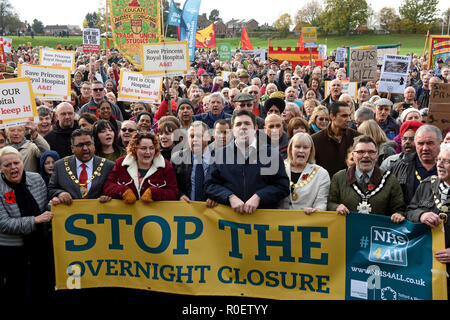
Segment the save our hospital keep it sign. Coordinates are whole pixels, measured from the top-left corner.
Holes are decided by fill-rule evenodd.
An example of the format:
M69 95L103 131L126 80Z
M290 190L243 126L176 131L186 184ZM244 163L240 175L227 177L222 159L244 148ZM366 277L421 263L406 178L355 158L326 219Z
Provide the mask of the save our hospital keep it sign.
M31 116L37 121L38 120L37 109L34 96L32 90L31 82L29 77L20 77L0 81L0 129L4 129L6 128L25 124Z

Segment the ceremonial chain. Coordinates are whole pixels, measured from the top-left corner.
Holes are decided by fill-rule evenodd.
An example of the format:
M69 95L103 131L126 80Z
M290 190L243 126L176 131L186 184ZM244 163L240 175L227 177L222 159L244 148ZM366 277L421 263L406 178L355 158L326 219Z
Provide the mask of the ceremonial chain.
M292 190L292 198L295 202L298 198L298 195L294 190L298 188L301 188L307 185L313 178L317 172L319 168L320 167L316 166L315 167L305 180L297 184L294 184L291 180L290 182L290 186ZM301 181L301 178L300 179Z
M433 186L431 186L432 194L433 192L434 201L438 210L440 211L439 214L439 218L445 222L443 223L446 223L448 219L448 214L447 214L449 210L448 206L444 205L444 202L440 201L436 195L436 194L434 191ZM433 176L431 179L431 183L434 184L436 180L436 176ZM440 184L438 188L442 189Z
M419 174L417 170L415 170L415 174L417 179L419 182L420 183L422 183L422 179Z
M86 186L93 181L93 180L96 176L100 176L100 171L102 170L104 163L107 160L104 158L102 158L101 162L97 168L95 172L94 172L89 180L87 180L86 184L83 184ZM68 164L68 158L70 157L65 157L64 160L65 167L66 171L72 180L78 185L80 185L79 181L75 176L71 170Z
M364 194L358 187L356 182L352 184L352 186L357 193L361 198L362 200L358 205L357 210L358 208L358 212L365 213L370 213L371 211L371 206L368 202L369 199L379 192L383 188L386 181L386 180L390 174L390 171L387 171L383 176L381 181L377 188L372 191L372 192L368 194Z

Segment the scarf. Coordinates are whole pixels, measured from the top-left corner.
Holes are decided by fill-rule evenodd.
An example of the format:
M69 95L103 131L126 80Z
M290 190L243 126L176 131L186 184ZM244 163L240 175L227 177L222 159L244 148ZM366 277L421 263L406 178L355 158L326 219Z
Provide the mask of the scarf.
M22 217L29 216L37 216L41 214L41 211L35 199L29 190L26 181L26 175L24 171L20 182L16 184L11 182L7 180L2 173L2 178L5 182L14 192L17 204L19 208L20 213Z
M28 141L24 138L22 138L24 139L20 142L16 144L8 144L18 150Z

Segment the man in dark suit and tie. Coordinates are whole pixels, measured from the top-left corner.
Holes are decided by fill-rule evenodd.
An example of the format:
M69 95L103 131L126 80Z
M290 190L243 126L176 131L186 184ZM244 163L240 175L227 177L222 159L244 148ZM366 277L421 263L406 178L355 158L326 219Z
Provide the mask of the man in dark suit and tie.
M114 162L105 159L94 155L95 150L93 138L91 132L83 129L76 129L71 136L71 147L73 155L62 158L55 163L54 170L49 182L48 189L48 196L54 206L61 203L70 205L73 199L98 199L102 202L106 202L112 199L103 194L103 185L114 166Z

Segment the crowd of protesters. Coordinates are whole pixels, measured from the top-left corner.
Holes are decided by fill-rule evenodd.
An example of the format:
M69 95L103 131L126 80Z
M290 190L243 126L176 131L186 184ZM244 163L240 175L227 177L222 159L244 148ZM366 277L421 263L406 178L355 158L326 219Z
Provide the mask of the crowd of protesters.
M130 204L140 200L147 204L156 201L202 201L210 208L223 204L242 214L253 214L257 208L300 210L313 217L315 211L335 211L343 216L353 212L387 215L397 224L407 220L423 223L433 228L444 222L446 240L444 249L434 253L437 261L450 265L450 232L446 209L450 203L450 127L444 130L425 123L432 83L448 83L450 72L440 59L431 70L426 67L427 57L413 55L410 73L404 94L389 94L378 91L379 80L359 83L356 98L343 91L343 81L347 80L346 64L334 62L333 52L321 67L313 63L293 66L290 62L265 59L237 51L231 61L219 61L217 50L196 51L196 58L185 76L165 79L160 104L118 101L118 87L121 71L138 69L115 50L89 54L76 47L75 51L76 69L73 73L71 101L37 101L39 122L30 119L26 124L0 131L0 257L0 297L36 298L53 295L54 278L50 229L53 215L48 205L70 204L77 199L98 199L103 203L118 198ZM7 65L14 70L18 64L39 64L39 48L20 46L7 55Z

